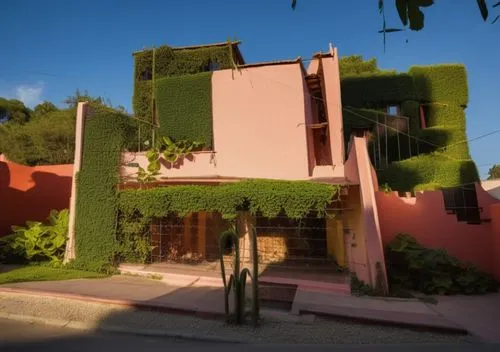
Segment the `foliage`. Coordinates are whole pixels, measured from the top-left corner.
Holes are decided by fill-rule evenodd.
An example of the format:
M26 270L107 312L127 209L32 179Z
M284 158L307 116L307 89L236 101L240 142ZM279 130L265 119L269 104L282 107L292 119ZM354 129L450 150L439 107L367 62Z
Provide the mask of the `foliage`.
M211 72L204 72L198 74L164 78L156 81L156 97L160 127L158 131L159 135L168 136L175 140L183 140L198 141L208 148L212 148L212 93Z
M392 287L400 287L418 291L428 294L454 294L463 293L468 294L485 293L496 289L496 283L490 276L480 271L474 266L461 264L458 259L449 255L444 249L431 249L423 247L412 237L406 234L398 234L392 242L387 246L386 257L390 282Z
M204 211L221 213L225 218L235 218L238 211L247 210L254 214L258 212L267 217L275 217L283 212L290 218L299 219L316 210L319 214L324 214L327 206L337 199L342 186L316 183L304 181L248 180L216 186L192 185L172 186L141 190L125 190L120 192L119 199L119 209L126 214L132 214L136 211L147 218L164 217L171 213L182 217L195 212Z
M14 248L13 245L16 239L17 235L13 234L14 235L9 235L0 237L0 263L9 264L21 264L28 263L24 252L21 248Z
M446 103L465 107L468 103L468 88L466 71L464 66L459 64L440 64L442 65L420 66L414 66L410 68L409 73L413 78L418 95L423 102L433 102Z
M123 262L132 263L145 263L149 261L151 252L153 249L150 238L150 223L144 217L131 215L125 217L122 213L118 220L117 238L119 246L116 252L117 259Z
M417 185L428 184L438 185L441 187L452 187L463 184L476 182L479 178L475 164L472 160L458 161L446 157L437 153L425 154L390 164L388 168L377 171L378 179L380 183L388 183L393 190L402 191L410 191L415 189Z
M76 242L76 259L72 266L76 268L99 272L110 270L114 254L118 246L115 236L117 221L117 191L115 187L119 182L119 168L121 153L128 140L135 138L135 127L131 122L128 116L116 111L99 106L94 108L93 114L87 117L84 136L82 168L77 177L77 196L75 234Z
M60 263L63 257L68 228L68 209L60 211L52 210L45 224L41 222L27 222L26 227L12 226L13 233L13 239L10 243L12 250L16 252L21 253L29 260L49 260L53 263Z
M342 105L347 106L364 108L385 107L391 104L396 104L408 100L418 100L415 94L413 79L411 75L407 73L383 72L377 73L365 73L354 76L348 76L341 79L341 83Z
M259 318L258 275L258 253L256 245L257 243L255 229L253 229L253 243L252 247L253 261L254 265L252 274L248 268L244 268L240 271L240 254L239 239L237 233L233 230L229 230L222 233L219 240L221 274L224 287L224 293L225 313L229 318L229 296L232 290L234 294L234 323L241 324L245 321L246 291L246 286L247 276L250 276L252 280L253 295L252 300L252 320L256 326ZM224 260L224 247L229 238L231 240L234 250L233 273L230 274L229 281L226 281L226 274Z
M201 91L201 97L185 95L177 90L178 86L171 91L164 91L169 88L168 83L152 88L153 73L155 79L195 74L211 70L211 65L220 69L225 69L233 67L232 52L229 45L182 49L171 48L164 46L154 49L154 58L155 68L153 72L153 49L145 50L134 54L134 86L133 107L135 115L150 122L152 118L152 109L153 95L158 90L157 102L161 104L163 100L170 94L181 95L181 105L187 98L191 104L199 99L204 100L210 92L211 86L207 89L206 83L211 83L207 73L205 82L199 81L203 86L196 90L196 82L185 82L186 89L193 89L196 93ZM201 138L191 138L178 136L167 131L167 134L161 131L160 134L170 136L176 139L191 139L198 140ZM207 146L211 145L211 141L200 140ZM209 103L211 109L211 100L198 103L201 105ZM162 114L160 110L157 115L160 119L161 126ZM181 116L182 121L191 114L190 110L186 116ZM183 83L182 79L176 81L178 85ZM209 116L211 125L211 112ZM203 124L206 128L206 120ZM209 111L205 109L201 112Z
M411 139L401 142L401 135L399 142L389 135L387 154L390 160L398 160L399 156L393 154L399 151L404 160L391 163L388 168L377 171L379 182L388 184L393 190L406 191L425 188L450 187L479 180L478 173L471 159L465 129L465 117L464 108L468 101L467 75L463 65L414 66L405 74L381 72L354 74L342 78L341 83L345 140L346 146L352 130L358 128L374 130L377 121L381 122L388 105L400 105L402 115L409 118ZM369 63L359 57L350 60L350 64L357 67L362 72ZM425 116L427 128L421 129L420 116L421 108ZM418 152L420 156L413 156ZM409 152L410 145L412 153Z
M489 169L488 174L488 180L499 179L500 179L500 165L495 164Z
M24 103L16 99L6 99L0 97L0 122L5 119L6 121L10 121L17 124L22 124L27 122L30 118L31 113L30 109L25 106Z
M44 101L44 102L37 105L34 109L32 115L33 118L38 118L43 116L49 113L51 113L59 110L53 103L46 101Z
M63 102L71 109L76 108L79 102L87 102L95 106L106 106L110 108L113 107L109 99L106 99L100 96L93 96L89 95L88 91L86 90L82 93L78 88L73 95L66 98Z
M175 165L180 160L190 155L194 151L198 150L202 147L202 143L192 142L185 140L173 141L171 138L163 136L159 140L156 147L147 151L146 154L148 161L147 170L139 166L138 177L138 181L142 184L155 181L157 176L161 168L161 158L162 158L171 165Z
M195 74L200 72L207 71L210 63L218 64L221 69L232 68L232 59L229 44L226 46L217 46L203 47L191 49L179 49L162 46L154 49L154 53L155 71L154 69L155 78L168 77L183 75ZM139 81L150 80L153 75L153 49L149 49L134 54L135 64L135 82Z
M102 278L106 275L91 272L67 269L65 268L56 268L40 265L31 265L26 267L15 269L5 273L0 273L0 285L3 284L20 282L41 281L54 281L59 280L82 279Z
M383 192L388 193L392 192L392 190L390 186L386 183L379 185L379 190Z
M379 68L378 68L376 59L374 58L364 61L361 55L354 55L352 56L340 57L339 62L340 76L343 78L348 76L357 75L365 73L375 73L380 72Z
M0 149L6 155L9 160L25 165L33 166L37 165L56 164L68 164L73 162L74 154L75 122L75 110L65 110L50 112L41 117L31 119L30 121L22 125L8 124L5 126L0 126Z

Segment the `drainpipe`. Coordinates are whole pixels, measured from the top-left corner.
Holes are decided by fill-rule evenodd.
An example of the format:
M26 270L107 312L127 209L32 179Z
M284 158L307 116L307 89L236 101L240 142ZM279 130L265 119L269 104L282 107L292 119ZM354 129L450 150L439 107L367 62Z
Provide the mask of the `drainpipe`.
M76 200L77 196L76 189L76 176L81 169L82 157L84 126L84 120L86 116L88 104L87 102L79 102L77 108L75 139L75 148L72 183L70 202L68 234L64 258L64 264L76 258L75 243L75 230L76 208Z

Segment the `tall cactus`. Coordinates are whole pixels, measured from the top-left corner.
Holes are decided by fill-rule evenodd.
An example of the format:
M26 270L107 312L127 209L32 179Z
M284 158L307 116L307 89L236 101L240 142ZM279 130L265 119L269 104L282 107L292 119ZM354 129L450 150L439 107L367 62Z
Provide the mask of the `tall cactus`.
M219 242L220 256L221 273L224 286L224 294L225 312L226 316L230 317L229 304L229 296L232 289L234 296L234 320L236 324L243 324L245 320L246 282L248 275L252 280L252 322L257 326L259 317L258 286L258 263L255 259L257 258L256 243L255 239L252 247L254 261L253 268L253 276L248 268L243 268L240 272L240 254L239 237L234 229L225 231L221 234ZM229 238L234 245L234 268L233 272L230 276L227 282L226 277L224 259L224 245Z

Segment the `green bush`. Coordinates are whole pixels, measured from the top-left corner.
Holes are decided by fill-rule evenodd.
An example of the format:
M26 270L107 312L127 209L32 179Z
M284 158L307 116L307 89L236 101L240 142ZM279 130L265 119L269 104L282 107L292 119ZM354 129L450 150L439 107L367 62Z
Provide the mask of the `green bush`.
M159 121L160 125L158 133L162 136L168 136L175 140L186 140L199 142L210 149L212 145L212 96L211 71L197 74L164 78L156 81L156 93Z
M414 79L416 89L422 101L431 102L448 103L460 106L467 106L468 102L468 88L466 71L464 65L454 64L441 64L443 65L421 66L414 66L410 68L409 73Z
M340 57L339 62L340 76L343 78L349 76L358 75L364 73L375 73L380 71L378 68L376 59L374 58L367 60L363 60L362 56L356 55L352 55L354 56Z
M87 117L85 128L82 165L81 171L77 174L77 196L75 234L76 238L76 259L72 267L91 271L100 272L109 270L118 244L115 237L117 222L117 193L116 186L119 182L119 172L121 152L130 139L136 138L136 131L128 116L110 109L98 107L91 116Z
M33 119L22 125L9 123L5 126L0 126L0 149L6 155L9 160L25 165L33 166L37 165L56 164L68 164L73 162L74 154L75 124L75 110L70 109L68 110L54 111Z
M475 165L472 160L456 161L438 153L425 154L390 164L388 168L377 171L379 183L388 183L391 188L398 191L413 191L416 185L432 183L440 185L440 187L454 187L463 184L476 182L480 179Z
M41 261L50 260L52 264L56 264L62 262L68 230L68 209L60 211L52 210L48 218L46 223L38 222L27 222L25 227L15 226L12 227L14 233L9 244L14 253L20 253L28 260Z
M470 294L484 293L497 290L497 284L491 276L480 271L474 266L461 264L458 259L450 255L443 249L431 249L423 247L412 237L406 234L398 234L394 240L387 246L386 252L387 268L391 289L405 288L422 292L428 294L457 294L461 293Z
M123 190L119 196L119 208L126 215L137 213L149 218L158 217L164 217L170 214L175 214L182 217L200 211L219 212L226 218L235 218L239 210L247 210L254 214L258 212L267 217L274 217L283 212L290 218L299 219L314 211L324 215L326 206L336 200L341 186L300 181L248 180L216 186L188 185L173 186L142 190Z
M150 259L151 252L153 249L151 243L150 222L139 214L127 214L129 215L120 214L117 232L117 238L119 246L116 252L117 258L120 262L135 263L147 263Z
M24 103L16 99L6 99L0 97L0 119L4 118L8 121L18 124L22 124L28 122L31 114L31 110L24 105Z

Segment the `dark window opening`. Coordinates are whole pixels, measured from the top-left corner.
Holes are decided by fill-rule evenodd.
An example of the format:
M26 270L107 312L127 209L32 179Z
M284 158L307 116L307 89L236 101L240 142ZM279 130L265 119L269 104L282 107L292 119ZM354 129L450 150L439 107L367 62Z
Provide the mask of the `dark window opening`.
M203 71L205 72L212 71L220 70L221 69L221 65L219 63L212 61L211 60L208 64L203 67Z
M475 185L469 185L449 188L445 188L442 190L445 208L449 214L456 214L458 221L465 222L472 224L481 224L480 215L480 209L478 205L477 195Z
M387 113L390 115L397 116L399 115L399 111L400 109L399 105L390 105L388 106L387 107Z

